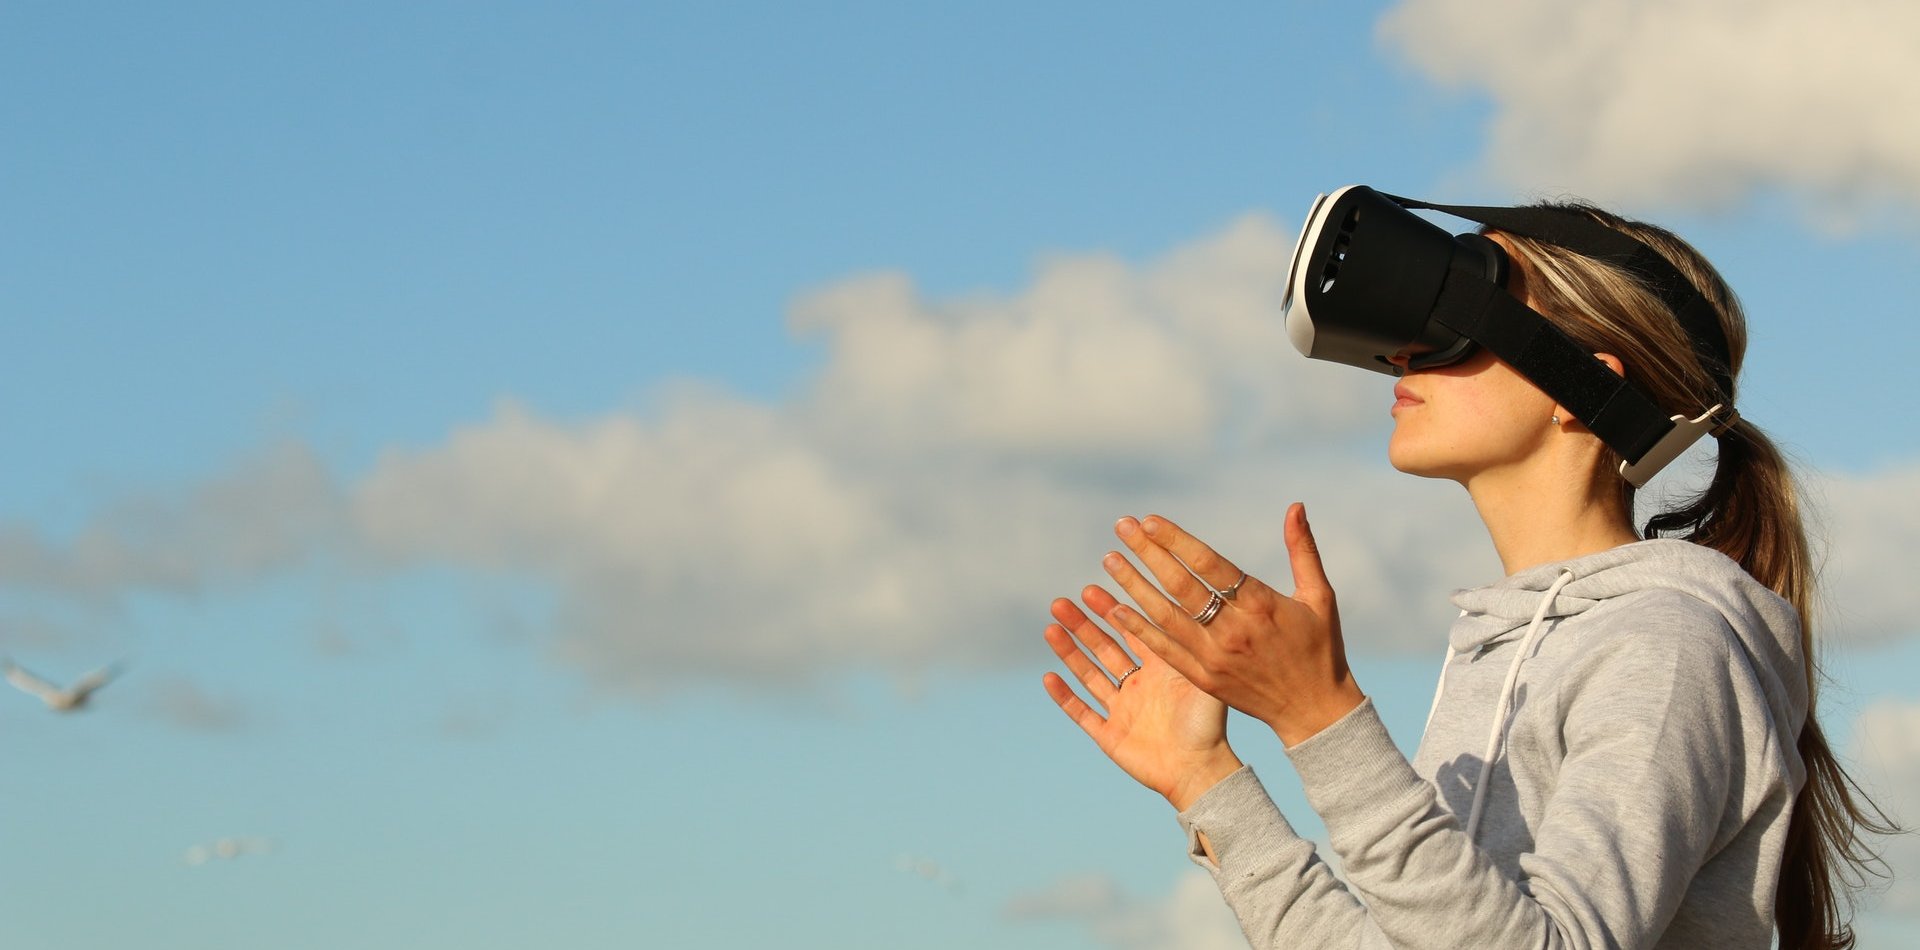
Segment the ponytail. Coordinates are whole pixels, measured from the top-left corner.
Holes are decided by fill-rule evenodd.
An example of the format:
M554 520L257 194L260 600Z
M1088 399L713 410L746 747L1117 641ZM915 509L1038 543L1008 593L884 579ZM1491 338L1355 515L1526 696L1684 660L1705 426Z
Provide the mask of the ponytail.
M1784 457L1759 428L1742 419L1721 437L1714 478L1701 493L1679 507L1655 515L1647 521L1644 536L1676 536L1721 551L1795 606L1801 621L1802 648L1807 658L1807 717L1795 745L1807 775L1792 808L1775 898L1774 915L1781 950L1849 950L1856 942L1850 925L1851 890L1864 884L1867 876L1885 876L1885 866L1864 835L1897 833L1900 829L1867 797L1833 754L1816 715L1818 677L1813 660L1811 614L1814 569L1802 523L1796 488Z
M1713 478L1705 490L1680 507L1658 513L1648 520L1643 533L1646 537L1675 536L1719 551L1739 563L1751 576L1796 606L1805 639L1809 630L1814 570L1792 475L1782 454L1759 428L1743 418L1718 438L1718 457ZM1812 666L1809 662L1809 696L1813 685Z

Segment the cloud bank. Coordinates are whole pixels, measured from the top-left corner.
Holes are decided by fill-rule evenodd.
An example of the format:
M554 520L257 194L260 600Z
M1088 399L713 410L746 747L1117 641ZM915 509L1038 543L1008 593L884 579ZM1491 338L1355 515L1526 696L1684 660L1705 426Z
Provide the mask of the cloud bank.
M287 444L204 485L113 507L69 539L0 525L0 592L102 604L130 591L202 592L288 571L339 570L350 575L451 567L490 582L537 585L552 593L545 639L554 657L602 688L645 695L691 682L794 686L848 668L912 675L932 669L1021 667L1050 661L1038 636L1049 600L1106 579L1098 567L1116 516L1157 512L1180 521L1257 576L1290 587L1279 527L1288 502L1306 500L1341 603L1349 648L1364 653L1432 649L1452 615L1447 592L1497 577L1498 564L1468 501L1456 485L1406 478L1385 464L1389 378L1299 358L1276 317L1293 235L1277 221L1254 214L1160 258L1137 265L1094 253L1046 260L1018 293L930 299L901 274L856 276L802 296L790 308L793 330L825 342L821 369L789 401L767 405L696 384L667 389L646 411L558 421L512 401L433 444L392 449L360 476L339 480L305 447ZM1817 480L1829 503L1836 629L1862 641L1914 632L1895 567L1920 541L1920 520L1898 514L1920 486L1920 468Z
M1851 477L1827 476L1807 479L1816 512L1816 532L1826 553L1820 580L1820 608L1815 632L1865 643L1920 632L1911 585L1897 578L1892 566L1908 563L1913 552L1920 549L1920 514L1910 501L1920 493L1920 464L1912 463L1873 474Z
M1015 920L1064 919L1081 923L1095 942L1119 950L1236 950L1248 944L1212 879L1200 871L1183 874L1165 898L1148 898L1126 893L1113 879L1099 874L1062 879L1044 891L1014 897L1004 908L1005 917Z
M1329 509L1322 523L1340 526L1385 477L1356 474L1355 430L1366 434L1367 467L1377 469L1387 380L1299 360L1275 318L1292 236L1269 218L1254 216L1143 267L1092 254L1048 260L1018 295L927 299L901 274L858 276L799 298L790 311L795 332L825 338L827 358L813 384L791 403L765 407L690 386L665 395L654 413L561 425L514 404L438 446L389 454L353 493L357 532L387 558L444 561L543 578L563 591L556 649L603 682L645 690L687 674L784 681L854 665L908 671L936 664L1003 667L1033 660L1047 601L1096 579L1114 517L1156 510L1190 522L1256 571L1284 568L1276 531L1286 502L1303 496ZM1397 616L1416 596L1438 606L1441 587L1380 541L1433 552L1451 521L1413 521L1343 545L1336 527L1327 547L1352 555L1348 575L1389 589L1361 613L1390 641Z
M1868 708L1857 721L1855 741L1859 765L1854 774L1884 810L1909 832L1920 827L1920 703L1884 700ZM1920 835L1908 833L1880 841L1881 855L1893 875L1875 902L1881 910L1904 915L1920 916Z
M1818 5L1776 0L1618 0L1573 6L1508 0L1404 0L1378 23L1378 39L1426 77L1444 86L1483 93L1493 105L1483 166L1497 177L1528 188L1565 189L1607 202L1708 207L1724 206L1772 185L1808 194L1829 220L1851 216L1888 197L1920 205L1920 127L1909 119L1920 110L1920 7L1902 0L1838 0Z

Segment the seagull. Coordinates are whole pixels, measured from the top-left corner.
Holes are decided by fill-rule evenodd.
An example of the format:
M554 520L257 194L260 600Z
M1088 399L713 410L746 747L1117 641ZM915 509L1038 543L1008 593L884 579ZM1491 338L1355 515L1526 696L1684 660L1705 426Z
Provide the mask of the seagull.
M896 859L896 870L916 876L939 885L951 892L958 894L964 892L964 886L957 878L933 860L900 853Z
M188 848L183 858L189 866L199 866L215 859L232 860L247 854L269 854L273 849L273 842L269 839L258 837L223 837L209 844L199 844Z
M121 664L110 664L85 675L70 686L62 688L20 667L10 659L0 659L0 668L7 680L20 690L41 699L54 712L69 713L84 708L93 694L118 675Z

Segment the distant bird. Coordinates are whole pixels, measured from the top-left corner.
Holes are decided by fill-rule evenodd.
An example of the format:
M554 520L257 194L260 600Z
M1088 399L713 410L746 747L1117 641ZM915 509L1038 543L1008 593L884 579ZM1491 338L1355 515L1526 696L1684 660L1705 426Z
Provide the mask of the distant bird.
M231 860L246 854L268 854L274 849L270 839L255 837L223 837L209 844L192 846L185 851L184 860L189 866L198 866L215 859Z
M953 893L962 893L965 889L961 881L936 862L927 858L917 858L911 855L901 854L896 857L896 870L913 875L934 883Z
M122 665L116 663L96 670L82 677L70 686L60 687L20 667L10 659L2 659L0 668L7 680L20 690L38 698L55 712L68 713L84 708L93 694L119 674Z

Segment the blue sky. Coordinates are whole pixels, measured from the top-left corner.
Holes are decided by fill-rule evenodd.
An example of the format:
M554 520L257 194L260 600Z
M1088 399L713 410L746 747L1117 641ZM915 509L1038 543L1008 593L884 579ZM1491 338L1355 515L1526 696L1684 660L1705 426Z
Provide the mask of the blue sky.
M1920 143L1897 132L1920 99L1908 41L1862 3L1838 3L1813 26L1783 0L1727 24L1703 2L1656 21L1641 2L1586 4L1580 31L1515 4L1407 3L916 5L632 4L10 4L0 15L0 340L0 651L55 679L124 658L128 670L83 714L57 718L12 692L0 701L0 892L11 944L27 948L684 946L1158 948L1232 946L1212 887L1183 859L1172 815L1103 760L1040 692L1046 602L1096 579L1113 517L1158 510L1193 524L1257 573L1279 571L1278 514L1296 497L1315 510L1363 683L1409 748L1430 693L1449 589L1487 581L1497 569L1458 490L1396 477L1382 458L1389 398L1378 380L1300 360L1277 335L1276 278L1312 195L1349 183L1480 204L1577 193L1677 228L1717 262L1747 303L1753 334L1741 408L1807 462L1830 548L1828 727L1892 804L1920 812L1920 634L1901 564L1919 536L1920 445L1888 358L1920 347ZM1315 827L1273 739L1237 723L1235 741L1304 828ZM1920 897L1901 878L1862 920L1887 944L1920 935ZM189 848L259 838L267 851L191 865Z

